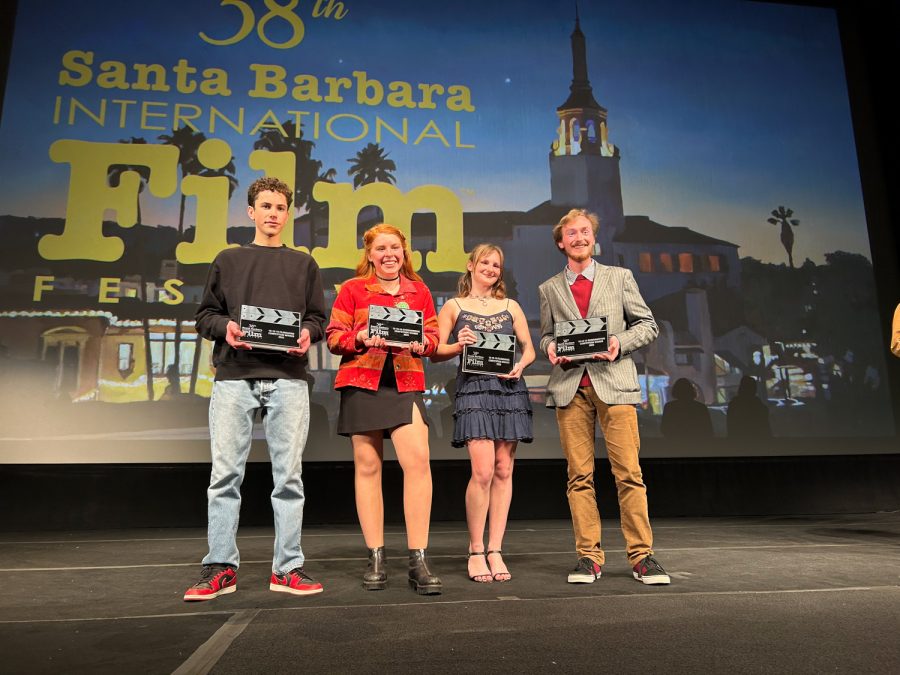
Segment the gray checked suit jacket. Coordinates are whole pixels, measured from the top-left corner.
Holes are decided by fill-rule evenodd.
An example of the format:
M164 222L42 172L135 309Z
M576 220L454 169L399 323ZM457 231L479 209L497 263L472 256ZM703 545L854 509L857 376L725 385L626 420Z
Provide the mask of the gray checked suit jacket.
M588 309L588 317L607 316L609 336L616 335L620 344L620 355L615 361L589 360L553 367L548 384L547 407L565 407L573 400L585 366L597 396L607 404L640 404L641 396L636 368L630 353L650 343L657 337L659 330L650 310L641 295L632 273L626 268L598 264ZM563 270L539 286L542 338L539 346L546 356L549 344L554 341L554 322L582 319Z

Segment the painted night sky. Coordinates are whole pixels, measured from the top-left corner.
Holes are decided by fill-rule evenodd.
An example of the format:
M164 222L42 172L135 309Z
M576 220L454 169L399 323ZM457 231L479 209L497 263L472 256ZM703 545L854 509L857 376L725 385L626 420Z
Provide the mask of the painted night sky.
M111 142L138 135L153 143L162 132L142 129L133 115L121 129L117 119L99 127L82 116L75 126L53 124L54 99L73 97L91 107L104 97L215 106L226 112L243 106L250 121L272 108L283 122L289 110L358 115L373 124L376 115L395 126L407 117L411 141L406 145L388 135L382 143L397 165L397 184L403 191L425 183L445 185L457 193L467 211L526 210L550 197L548 155L557 122L555 110L566 99L572 74L569 39L574 23L573 2L344 2L349 13L341 20L310 18L312 2L302 1L296 10L305 20L305 38L290 51L264 46L255 31L237 45L216 48L198 38L199 31L219 38L235 33L238 10L211 2L161 2L151 5L87 2L20 3L0 135L0 214L60 217L64 215L69 166L51 163L46 152L53 141L64 138ZM595 97L609 112L610 140L620 148L625 214L644 214L665 225L682 226L739 244L741 255L784 263L778 228L765 223L771 209L784 204L800 218L793 257L821 262L825 253L841 250L870 255L835 13L827 9L712 0L703 2L594 2L580 7L581 26L587 40L588 66ZM249 98L251 63L282 65L292 75L347 76L359 69L386 85L392 81L465 85L471 90L474 112L450 112L439 99L434 110L357 105L353 89L340 104ZM228 72L231 97L59 86L61 55L72 49L95 51L95 65L106 60L173 65L182 57L198 68L222 68ZM246 163L256 136L223 128L217 135L232 145L239 186L230 208L231 224L245 224L243 193L256 174ZM348 160L374 137L346 143L324 135L316 141L314 157L338 171L337 181L347 181ZM175 225L179 197L163 200L143 195L144 223ZM454 145L454 123L459 123L461 142L474 148L448 148L433 138L411 142L431 119ZM287 39L287 22L271 19L266 30L272 40ZM260 17L266 10L262 2L249 2ZM358 127L334 127L351 136Z

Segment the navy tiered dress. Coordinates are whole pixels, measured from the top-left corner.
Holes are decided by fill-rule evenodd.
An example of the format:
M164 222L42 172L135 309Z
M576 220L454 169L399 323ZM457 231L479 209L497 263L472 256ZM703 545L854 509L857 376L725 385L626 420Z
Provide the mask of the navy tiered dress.
M451 443L453 447L465 447L468 440L483 439L532 442L533 438L532 410L526 385L522 377L516 380L502 379L495 376L465 373L460 369L457 375L454 408L454 431ZM495 333L514 334L513 319L508 308L496 314L484 315L460 309L453 331L454 338L458 338L459 331L467 325L474 331Z

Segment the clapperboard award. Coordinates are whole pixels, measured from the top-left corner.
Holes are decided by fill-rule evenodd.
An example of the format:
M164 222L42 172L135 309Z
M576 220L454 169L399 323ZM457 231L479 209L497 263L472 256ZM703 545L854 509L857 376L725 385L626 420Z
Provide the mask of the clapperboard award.
M464 345L462 355L462 372L495 375L505 375L511 372L515 363L516 347L516 337L512 335L480 332L475 331L476 342L470 345Z
M293 311L273 309L248 305L241 305L240 329L245 334L240 340L255 347L274 350L285 351L292 348L297 348L301 330L301 314Z
M588 359L595 354L608 351L609 347L607 317L593 317L584 319L556 322L555 327L556 351L557 357L565 357L573 360Z
M406 347L412 342L424 343L424 327L422 311L396 307L387 307L373 304L369 306L369 311L367 331L369 336L379 336L384 338L388 346Z

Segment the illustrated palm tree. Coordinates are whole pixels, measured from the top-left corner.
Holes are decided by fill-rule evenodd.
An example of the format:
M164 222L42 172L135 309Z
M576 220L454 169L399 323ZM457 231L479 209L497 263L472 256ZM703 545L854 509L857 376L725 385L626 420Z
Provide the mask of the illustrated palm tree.
M140 287L139 296L144 305L141 318L143 333L145 361L147 401L154 401L154 378L150 334L149 299L147 293L147 283L145 275L142 273L139 277Z
M216 177L223 176L229 179L228 199L231 199L239 183L235 176L236 169L233 156L231 160L227 165L219 169L204 168L199 174L204 177ZM189 387L189 393L194 395L198 378L200 357L203 338L198 332L195 340L190 382ZM180 367L180 320L176 319L176 336L174 366L177 372Z
M110 166L108 170L108 182L109 186L114 188L119 186L123 174L128 171L132 171L138 174L140 178L137 199L137 225L142 225L142 216L140 196L147 184L150 176L150 167L137 165L116 164ZM132 137L129 139L123 139L119 141L120 143L133 144L146 144L147 142L144 138L138 137Z
M794 263L792 253L794 238L792 227L798 227L800 220L791 218L794 213L792 209L780 206L776 209L771 211L772 217L768 218L767 222L774 225L781 225L781 241L788 255L790 268L794 268Z
M136 225L142 225L142 215L140 197L150 177L150 167L138 165L114 164L109 166L107 178L110 187L118 187L123 174L128 171L132 171L138 174L140 178L137 197L137 208ZM146 373L147 397L151 402L154 398L149 317L144 309L142 320L145 360L144 366ZM146 305L148 301L146 295L146 285L145 276L140 274L140 298ZM139 137L132 137L128 139L123 139L118 142L133 144L147 144L146 139Z
M388 158L388 154L379 144L369 143L352 158L347 160L351 165L347 174L353 177L353 184L355 188L367 184L375 182L384 182L395 185L396 180L393 174L396 170L396 165L394 161Z
M229 180L228 195L229 202L232 197L239 183L235 176L236 168L234 161L234 156L231 161L223 167L219 169L213 169L205 168L197 173L203 177L225 177Z
M179 162L182 178L188 175L200 173L203 168L198 159L197 155L199 147L206 139L205 135L201 132L192 130L189 126L182 126L170 135L161 135L157 138L164 143L176 146L179 150ZM183 233L186 196L182 193L180 199L180 206L178 226L179 239Z
M304 139L302 129L298 129L294 121L287 121L282 126L284 134L274 129L265 129L261 131L259 137L254 143L253 148L257 150L264 150L272 152L292 152L295 156L295 168L294 187L295 191L294 206L298 209L304 208L312 210L315 203L312 197L312 191L316 181L328 179L323 177L334 171L332 169L322 172L323 162L312 158L312 152L315 147L315 143Z

